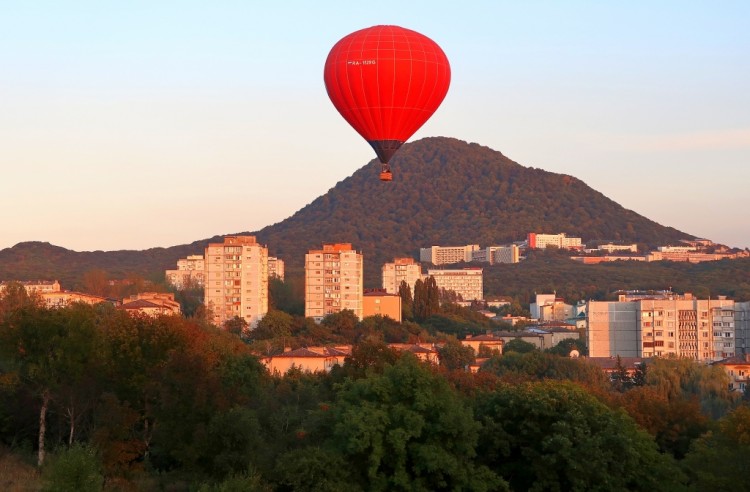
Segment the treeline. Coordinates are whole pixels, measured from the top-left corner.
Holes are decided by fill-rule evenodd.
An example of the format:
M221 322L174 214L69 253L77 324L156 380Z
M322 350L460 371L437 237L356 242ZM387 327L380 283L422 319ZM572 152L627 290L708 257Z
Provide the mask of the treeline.
M0 443L13 454L17 468L33 454L41 465L38 472L24 474L24 483L12 481L22 473L7 472L3 485L28 490L256 490L260 491L419 490L737 490L743 486L750 443L750 411L727 392L727 376L719 369L679 360L658 360L634 377L621 368L611 381L587 362L536 351L513 351L491 358L478 375L449 369L450 352L440 353L444 363L437 367L389 349L377 339L361 339L345 362L327 374L306 374L293 370L283 375L270 375L241 338L208 325L203 319L133 317L105 306L77 305L53 311L41 307L20 288L13 287L0 300ZM333 319L319 329L344 331Z

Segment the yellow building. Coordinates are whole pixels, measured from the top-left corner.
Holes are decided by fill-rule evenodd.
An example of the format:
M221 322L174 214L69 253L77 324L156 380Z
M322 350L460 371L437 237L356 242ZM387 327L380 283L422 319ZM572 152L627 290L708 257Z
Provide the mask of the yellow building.
M397 294L391 294L381 290L369 291L363 294L363 317L374 316L379 315L388 317L398 322L402 322L402 302L401 297Z
M413 293L416 281L422 279L421 265L412 258L395 258L392 263L385 263L382 268L382 286L388 294L397 294L401 283L405 281Z
M732 391L745 392L750 387L749 383L750 377L750 354L745 354L728 358L714 363L716 365L722 367L730 378L729 389Z
M34 293L32 292L41 293L58 292L62 291L60 284L57 280L52 281L42 280L37 281L12 281L23 286L27 293ZM0 282L0 293L2 293L10 282L2 281L4 282Z
M293 368L297 368L304 372L328 372L336 365L343 365L345 357L351 354L351 347L308 347L294 350L286 350L281 354L264 358L262 360L264 364L271 373L282 375Z
M472 262L472 253L479 250L479 245L456 246L432 246L428 248L420 248L420 261L431 263L435 265L452 264L463 262Z
M41 296L46 306L50 308L60 308L69 306L70 304L78 302L93 305L104 302L109 302L113 304L117 304L117 302L106 298L84 293L60 290L62 291L41 292Z
M243 318L252 330L268 311L268 249L257 243L255 236L227 236L222 243L210 243L205 251L205 289L204 302L213 314L213 323L219 326L235 317Z
M305 258L305 316L319 321L329 314L337 313L343 310L352 310L360 321L363 317L363 255L352 248L350 243L337 243L335 244L324 244L322 249L309 251Z

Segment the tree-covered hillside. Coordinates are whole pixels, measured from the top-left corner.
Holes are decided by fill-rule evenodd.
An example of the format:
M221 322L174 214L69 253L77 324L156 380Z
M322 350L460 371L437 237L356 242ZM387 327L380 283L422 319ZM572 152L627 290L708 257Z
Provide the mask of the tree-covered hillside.
M589 239L623 240L653 245L673 242L690 236L673 228L665 227L622 207L576 178L519 165L493 149L450 138L439 137L424 139L404 145L392 162L395 174L394 182L383 183L378 180L379 164L372 161L286 220L266 227L256 233L260 241L268 245L271 253L284 259L292 276L301 272L305 252L326 242L349 242L365 254L365 282L371 286L379 285L381 264L397 256L416 256L418 248L432 245L499 244L521 239L529 232L566 233ZM177 258L202 253L206 244L217 237L169 248L155 248L143 251L75 252L43 243L25 243L0 251L0 279L59 279L68 288L80 285L84 272L94 269L105 270L113 279L133 275L154 279L175 266Z

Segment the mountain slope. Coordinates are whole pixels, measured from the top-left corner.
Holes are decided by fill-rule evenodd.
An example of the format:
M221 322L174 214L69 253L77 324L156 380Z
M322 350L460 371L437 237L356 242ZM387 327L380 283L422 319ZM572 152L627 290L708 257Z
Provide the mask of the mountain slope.
M585 239L611 239L646 243L651 245L668 243L691 236L672 228L665 227L622 207L576 178L522 166L489 148L448 138L439 137L424 139L404 146L393 160L394 182L381 184L376 177L380 166L374 160L286 220L263 229L257 233L260 240L268 244L271 250L295 266L300 266L308 249L324 242L350 242L363 251L371 274L376 273L382 263L400 255L415 256L419 248L432 245L499 244L524 239L527 232L567 233Z
M668 243L691 236L672 228L665 227L622 207L576 178L519 165L497 151L451 138L435 137L404 145L393 160L394 182L384 184L378 180L379 163L371 162L287 219L256 232L258 240L269 245L270 253L285 259L290 273L300 274L306 252L326 242L349 242L365 254L365 278L368 285L379 285L380 265L396 256L416 256L418 248L432 245L497 244L524 239L527 232L567 233L585 239L608 239L647 243L651 245ZM113 278L132 274L153 277L174 266L178 258L201 252L212 238L169 248L155 248L143 251L74 252L42 243L25 243L0 251L0 279L59 278L65 286L78 284L84 272L96 268L105 269Z

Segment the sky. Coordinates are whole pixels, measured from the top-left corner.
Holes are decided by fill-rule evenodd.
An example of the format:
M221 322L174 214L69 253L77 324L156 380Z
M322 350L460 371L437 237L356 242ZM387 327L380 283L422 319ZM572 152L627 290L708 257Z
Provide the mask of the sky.
M491 147L523 165L575 176L621 205L662 224L733 247L750 247L750 2L637 1L627 2L571 1L302 1L270 2L232 1L4 1L0 1L0 250L23 241L44 241L76 251L143 249L183 244L216 235L258 230L290 216L374 158L371 147L337 114L323 85L323 65L331 46L348 33L377 24L394 24L423 33L441 45L451 62L452 84L442 106L412 138L447 136Z

